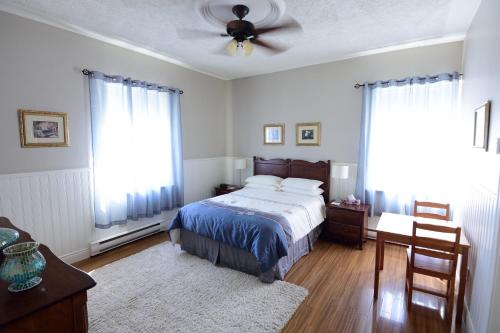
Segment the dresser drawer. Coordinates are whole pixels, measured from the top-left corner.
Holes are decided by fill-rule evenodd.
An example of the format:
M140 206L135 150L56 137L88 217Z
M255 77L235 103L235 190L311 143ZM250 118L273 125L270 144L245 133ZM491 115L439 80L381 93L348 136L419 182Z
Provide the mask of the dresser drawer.
M338 223L337 222L327 221L326 225L326 229L327 233L331 238L340 239L346 239L352 241L359 241L361 232L361 227Z
M327 218L329 221L352 225L353 226L362 226L363 224L364 212L355 212L337 208L328 208L327 214Z

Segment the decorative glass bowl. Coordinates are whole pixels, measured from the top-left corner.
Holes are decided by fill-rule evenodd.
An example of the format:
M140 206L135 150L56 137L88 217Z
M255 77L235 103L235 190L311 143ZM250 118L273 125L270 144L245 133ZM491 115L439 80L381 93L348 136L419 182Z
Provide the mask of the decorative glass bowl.
M13 243L19 238L19 234L16 230L8 228L0 228L0 250L12 244Z
M8 290L12 292L18 292L32 288L38 285L42 280L41 275L44 270L46 265L46 261L42 254L38 251L39 243L37 242L25 242L12 245L4 249L3 252L5 257L0 267L0 279L4 280L11 283L8 287Z

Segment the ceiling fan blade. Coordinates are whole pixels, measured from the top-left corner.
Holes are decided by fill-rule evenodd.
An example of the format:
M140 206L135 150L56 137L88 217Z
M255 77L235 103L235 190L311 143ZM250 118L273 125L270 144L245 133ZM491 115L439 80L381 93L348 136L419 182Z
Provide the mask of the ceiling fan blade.
M271 44L261 39L251 39L250 41L254 44L260 46L269 52L273 53L274 54L281 53L286 51L290 48L285 46L276 44Z
M288 19L288 20L279 25L267 27L258 28L254 30L254 32L256 36L268 33L275 32L281 32L285 31L290 32L295 32L302 31L302 27L301 26L296 20L292 19Z
M227 34L223 33L219 33L214 31L210 31L198 29L180 29L180 28L176 30L179 37L179 38L184 39L203 39L217 37L224 37L228 36Z

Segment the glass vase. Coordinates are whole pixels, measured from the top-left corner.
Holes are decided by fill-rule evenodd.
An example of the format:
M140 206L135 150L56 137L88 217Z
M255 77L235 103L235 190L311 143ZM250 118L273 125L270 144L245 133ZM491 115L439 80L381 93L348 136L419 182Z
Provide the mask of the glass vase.
M0 279L4 280L11 283L8 287L8 290L12 292L18 292L32 288L38 285L42 280L41 275L44 270L46 265L46 261L42 254L38 251L39 243L37 242L25 242L12 245L4 249L3 252L5 257L0 266Z

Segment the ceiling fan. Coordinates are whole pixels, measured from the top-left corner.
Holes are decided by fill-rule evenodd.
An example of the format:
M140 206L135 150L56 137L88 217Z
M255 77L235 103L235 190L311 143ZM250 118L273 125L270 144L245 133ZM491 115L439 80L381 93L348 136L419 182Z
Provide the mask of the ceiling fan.
M302 29L299 23L292 19L287 20L280 25L256 28L253 23L244 19L250 11L249 7L242 4L238 4L231 7L227 5L222 6L231 8L232 12L238 19L232 20L226 24L226 33L219 34L220 37L232 37L231 41L225 47L227 54L233 56L241 52L246 56L251 55L255 45L256 45L274 54L286 51L290 47L264 41L261 36L267 33L282 31L301 31ZM189 39L209 37L215 36L215 34L207 31L199 30L177 29L179 36L184 39Z

